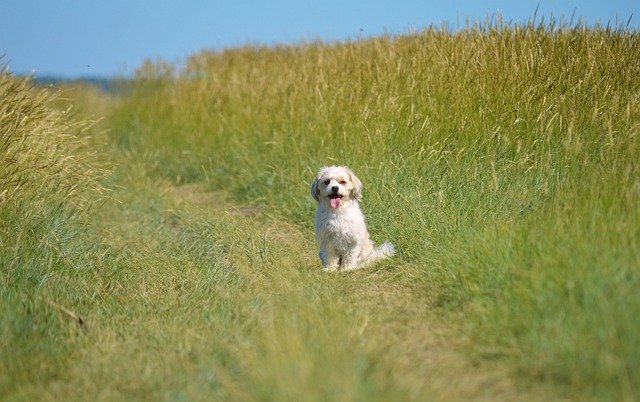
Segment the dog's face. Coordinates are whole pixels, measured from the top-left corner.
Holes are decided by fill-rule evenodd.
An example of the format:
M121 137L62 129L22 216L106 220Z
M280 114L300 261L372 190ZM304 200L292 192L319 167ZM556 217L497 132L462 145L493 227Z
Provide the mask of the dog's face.
M312 184L311 189L312 196L320 203L324 202L334 209L339 209L347 200L359 200L362 194L362 183L348 167L342 166L330 166L321 168Z

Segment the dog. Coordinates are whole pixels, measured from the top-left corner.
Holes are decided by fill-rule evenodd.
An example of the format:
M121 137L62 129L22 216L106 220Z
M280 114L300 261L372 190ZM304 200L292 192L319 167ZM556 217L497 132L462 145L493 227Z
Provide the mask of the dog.
M327 166L320 168L311 186L311 194L318 203L315 219L315 235L319 248L319 256L325 270L330 271L342 270L346 271L364 267L374 262L395 255L395 246L388 241L377 247L370 239L365 223L365 218L360 208L359 201L362 196L362 183L347 166Z

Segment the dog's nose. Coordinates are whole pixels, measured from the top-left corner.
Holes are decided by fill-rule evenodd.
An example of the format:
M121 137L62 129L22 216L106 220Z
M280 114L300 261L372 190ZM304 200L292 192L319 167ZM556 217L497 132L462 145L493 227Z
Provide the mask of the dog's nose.
M339 188L338 186L333 186L332 189L333 192L336 193L338 192Z

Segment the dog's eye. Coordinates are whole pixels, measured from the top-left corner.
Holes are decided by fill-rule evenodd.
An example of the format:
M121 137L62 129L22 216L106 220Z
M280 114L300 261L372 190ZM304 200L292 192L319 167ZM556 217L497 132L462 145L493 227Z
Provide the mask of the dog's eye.
M326 185L328 185L330 182L330 180L325 180L324 183Z
M346 183L346 181L345 180L341 180L339 183L343 185L347 184Z

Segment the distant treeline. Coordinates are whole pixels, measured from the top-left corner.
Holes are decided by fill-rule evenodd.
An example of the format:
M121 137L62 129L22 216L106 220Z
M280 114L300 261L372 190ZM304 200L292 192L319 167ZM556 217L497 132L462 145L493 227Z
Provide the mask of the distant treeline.
M62 84L70 84L79 83L92 85L101 89L106 92L112 92L116 90L119 84L121 84L125 79L120 77L116 78L89 77L69 78L64 78L56 76L34 76L33 81L41 85L52 85L54 86Z

